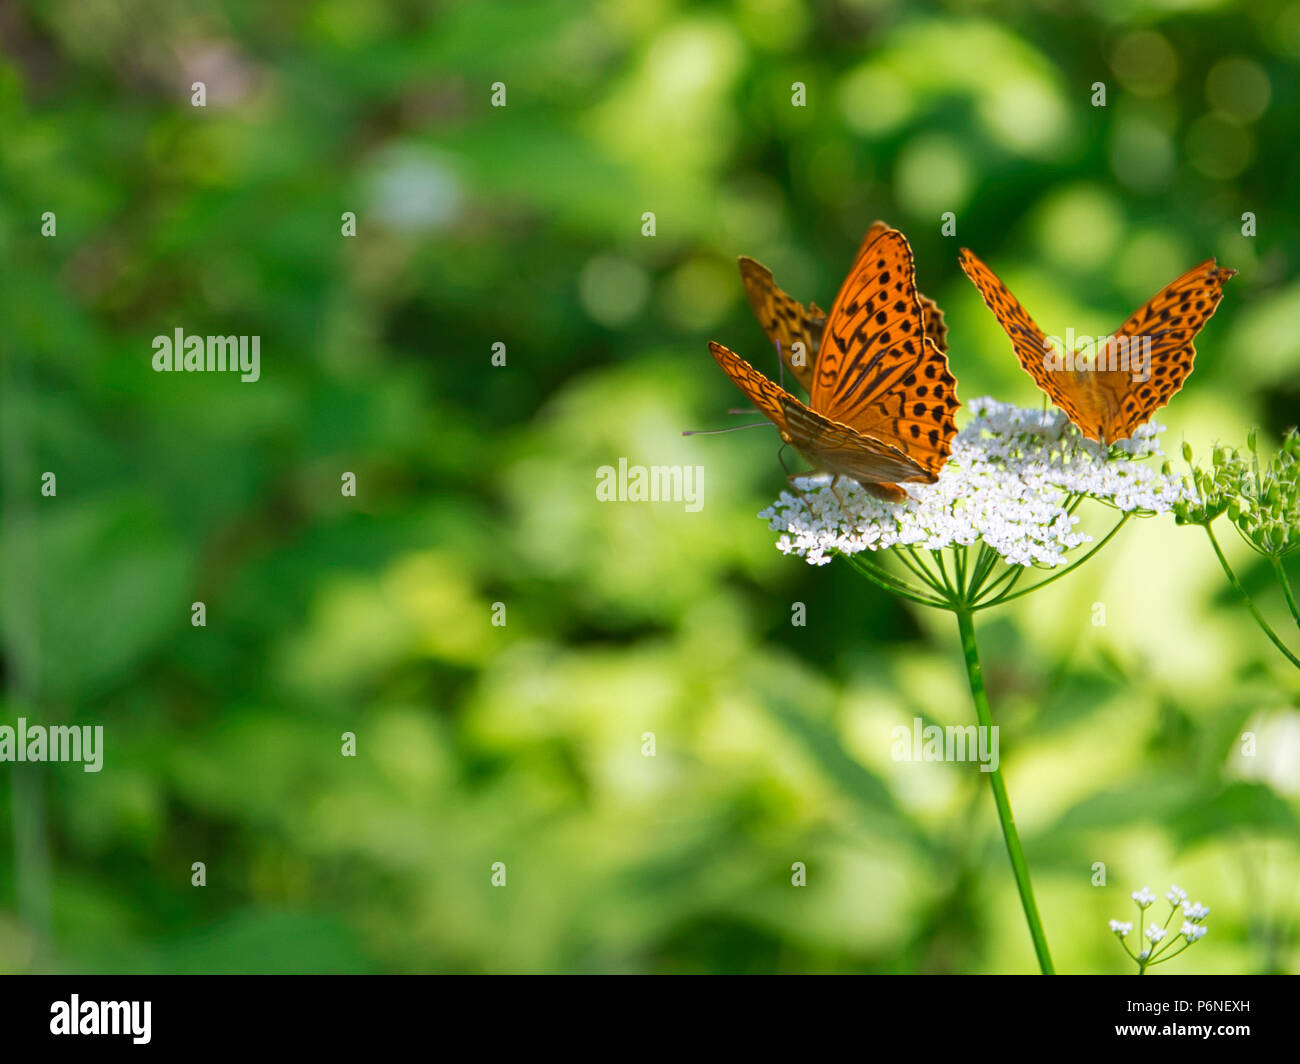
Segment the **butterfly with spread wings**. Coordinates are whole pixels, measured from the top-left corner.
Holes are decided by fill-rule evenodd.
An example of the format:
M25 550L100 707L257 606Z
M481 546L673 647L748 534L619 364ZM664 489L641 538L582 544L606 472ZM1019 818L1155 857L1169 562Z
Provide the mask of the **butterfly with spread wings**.
M1193 340L1221 301L1223 286L1237 271L1218 267L1213 259L1201 263L1167 286L1129 317L1118 330L1099 345L1094 363L1057 368L1052 363L1053 348L1044 334L999 278L968 249L961 249L960 264L1008 336L1022 366L1057 407L1089 438L1106 444L1128 438L1179 390L1192 370L1195 354Z
M818 470L855 480L875 496L897 502L908 498L900 482L933 483L950 455L959 400L942 342L946 335L941 312L916 291L912 250L901 233L879 222L871 227L828 315L812 304L807 309L777 288L767 270L751 260L741 259L742 278L761 325L778 346L787 365L809 392L809 404L805 404L723 345L711 341L710 352L734 383L780 431L781 437ZM796 342L812 359L810 367L793 358Z

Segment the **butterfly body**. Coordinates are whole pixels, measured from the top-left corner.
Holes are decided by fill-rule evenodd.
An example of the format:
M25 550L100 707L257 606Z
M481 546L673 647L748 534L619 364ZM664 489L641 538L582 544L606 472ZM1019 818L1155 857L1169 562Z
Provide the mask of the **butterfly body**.
M878 222L871 227L828 315L812 304L808 310L776 287L770 272L752 260L741 259L742 280L759 321L810 396L807 405L721 344L710 343L710 350L720 367L811 465L834 476L849 477L880 498L899 500L907 498L899 483L935 481L950 452L955 429L956 381L934 336L947 334L936 306L931 316L915 287L912 253L902 234ZM811 358L810 366L789 359L798 342Z

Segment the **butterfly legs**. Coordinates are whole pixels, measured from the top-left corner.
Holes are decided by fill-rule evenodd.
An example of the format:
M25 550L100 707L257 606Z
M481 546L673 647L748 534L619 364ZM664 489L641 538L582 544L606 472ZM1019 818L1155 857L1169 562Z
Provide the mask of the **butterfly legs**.
M808 493L795 483L796 477L806 477L808 473L792 473L786 465L782 456L788 444L783 444L778 453L778 460L786 474L786 479L789 486L800 498L811 516L812 511L807 498ZM846 514L850 511L847 504L837 489L838 482L841 478L839 474L833 474L829 488L832 494L836 499L842 512Z
M836 486L840 478L839 475L833 475L830 487L831 492L837 500L840 507L841 511L847 514L848 510L847 505L836 489Z

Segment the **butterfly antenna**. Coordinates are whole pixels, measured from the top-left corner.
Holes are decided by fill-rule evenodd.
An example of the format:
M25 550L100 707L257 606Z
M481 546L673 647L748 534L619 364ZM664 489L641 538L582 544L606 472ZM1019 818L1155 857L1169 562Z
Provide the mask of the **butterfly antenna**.
M763 421L746 425L734 426L726 428L713 430L689 430L681 432L683 436L718 434L722 434L765 425L771 426L774 424L769 421ZM746 413L751 411L733 411L733 413Z
M785 389L784 380L784 361L781 356L781 342L778 338L775 343L778 364L779 382L782 388Z

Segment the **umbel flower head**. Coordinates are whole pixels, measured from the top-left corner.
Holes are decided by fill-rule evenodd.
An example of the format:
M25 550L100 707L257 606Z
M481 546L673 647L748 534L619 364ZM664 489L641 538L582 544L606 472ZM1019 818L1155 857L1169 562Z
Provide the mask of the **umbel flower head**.
M1053 568L1065 562L1067 553L1093 539L1079 528L1075 508L1084 497L1099 500L1126 515L1164 513L1185 497L1185 483L1167 470L1154 468L1144 460L1160 455L1157 424L1144 425L1128 440L1105 447L1086 438L1058 411L1021 408L985 397L968 403L971 419L955 438L951 458L933 485L905 485L912 499L897 503L878 500L844 478L832 484L823 475L795 482L802 495L785 492L761 515L780 533L777 548L815 565L827 564L835 554L849 555L898 547L935 551L981 544L1012 565Z
M1203 925L1211 910L1199 902L1194 903L1187 901L1187 892L1173 884L1164 896L1169 904L1169 910L1163 924L1156 923L1146 924L1146 912L1156 899L1147 886L1130 894L1139 912L1139 934L1151 944L1144 947L1140 945L1137 952L1133 951L1126 940L1133 929L1132 921L1109 920L1109 929L1117 938L1125 951L1138 966L1138 974L1143 974L1148 967L1165 962L1184 951L1207 934L1208 929ZM1175 916L1180 914L1184 919L1176 935L1170 936L1169 927Z

